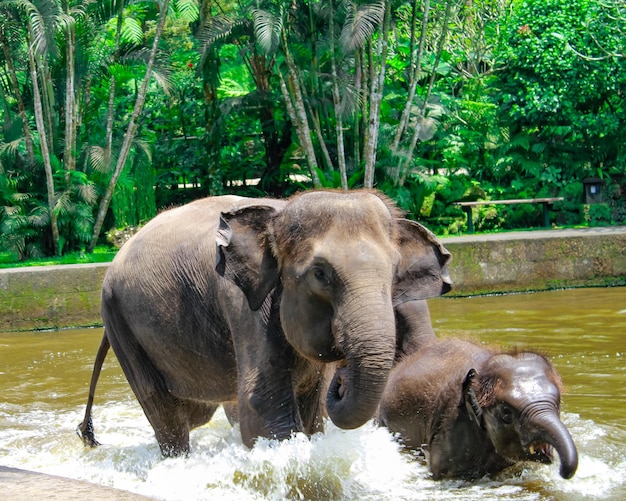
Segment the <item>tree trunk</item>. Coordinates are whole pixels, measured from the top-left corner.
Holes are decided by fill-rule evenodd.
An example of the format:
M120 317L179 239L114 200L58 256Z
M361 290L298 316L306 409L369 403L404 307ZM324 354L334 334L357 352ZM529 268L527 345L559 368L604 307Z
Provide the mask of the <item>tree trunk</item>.
M442 27L441 35L438 44L432 72L429 81L429 85L423 103L422 107L416 120L416 126L408 149L400 163L400 184L403 184L406 174L407 167L412 158L414 150L421 133L422 125L424 119L436 76L436 69L439 63L448 31L448 23L452 10L453 0L448 0L446 6Z
M329 171L334 171L334 166L332 160L325 141L320 122L319 114L317 113L309 107L309 115L313 124L316 135L322 154L325 164Z
M110 83L107 118L106 126L105 149L105 162L107 170L110 168L112 153L113 123L114 125L115 107L116 83L114 74L110 76ZM117 21L116 30L115 43L113 55L113 62L117 63L119 59L120 42L123 23L123 18L124 2L120 1L118 5Z
M289 89L280 71L278 71L280 79L281 89L290 116L296 128L296 131L307 160L314 185L317 189L322 186L317 172L318 166L314 148L311 138L311 134L301 89L294 62L289 51L285 34L283 31L283 43L288 70ZM293 94L293 102L290 96Z
M67 28L66 37L66 74L65 117L65 145L64 158L66 189L70 189L70 172L75 170L76 164L76 160L75 156L76 150L76 121L75 74L75 64L74 60L75 42L75 27L72 22Z
M32 43L29 42L28 49L29 64L33 89L33 103L36 126L40 137L40 146L45 173L50 221L55 255L61 255L59 232L56 213L55 211L56 199L52 166L50 154L48 146L48 137L45 124L41 93L40 93L37 70L34 51L36 50Z
M384 80L386 69L386 61L388 46L388 39L391 21L391 4L390 0L386 0L385 5L385 13L380 35L377 46L376 58L378 66L378 70L371 82L370 104L367 141L364 148L365 172L364 186L367 188L373 188L380 119L380 108L383 96Z
M414 64L413 63L410 73L410 77L408 93L406 102L394 139L392 147L392 152L397 153L399 144L403 134L408 127L409 120L420 72L421 72L422 59L427 31L428 20L430 9L430 0L424 0L423 14L421 26L421 33ZM412 18L415 19L419 1L415 0L413 7L413 13ZM411 45L414 46L414 22L411 28ZM413 53L411 53L411 59L413 62Z
M341 185L344 190L348 190L347 171L346 166L344 138L340 96L336 60L336 55L334 39L334 18L333 1L329 1L330 13L329 19L330 31L330 43L331 71L333 91L333 100L335 119L338 163L341 181Z
M55 111L55 104L53 82L50 72L47 58L36 58L35 61L37 73L41 78L41 82L40 93L44 120L46 125L47 139L48 146L52 148L54 144L54 138L57 137L57 128L58 124L57 115Z
M144 78L136 99L135 105L126 131L116 165L106 191L101 201L98 212L91 241L87 249L88 252L92 252L95 247L108 209L110 204L117 181L122 172L129 154L132 143L136 135L138 126L138 119L143 109L155 59L161 34L163 30L169 7L170 0L164 0L160 8L159 20L155 32L154 39Z

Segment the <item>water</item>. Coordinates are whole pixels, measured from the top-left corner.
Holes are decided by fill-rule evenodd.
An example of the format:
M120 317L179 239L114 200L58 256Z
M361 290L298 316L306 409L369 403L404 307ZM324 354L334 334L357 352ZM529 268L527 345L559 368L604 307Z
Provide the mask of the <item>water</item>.
M474 482L430 480L426 465L400 450L387 431L369 423L357 430L343 432L328 422L326 432L308 439L300 434L285 442L261 441L251 451L243 445L237 430L230 427L221 410L211 423L191 433L192 454L187 458L162 459L150 426L133 396L114 357L109 354L99 382L94 413L96 436L104 445L95 449L85 449L74 430L82 418L93 363L102 329L0 334L0 464L83 480L128 490L161 500L217 499L398 500L541 500L626 499L626 341L626 288L569 290L529 294L468 298L440 298L430 301L433 323L439 335L468 337L508 347L532 347L550 356L568 388L563 404L563 419L578 446L581 463L572 481L560 478L557 465L524 465L507 470L495 478Z

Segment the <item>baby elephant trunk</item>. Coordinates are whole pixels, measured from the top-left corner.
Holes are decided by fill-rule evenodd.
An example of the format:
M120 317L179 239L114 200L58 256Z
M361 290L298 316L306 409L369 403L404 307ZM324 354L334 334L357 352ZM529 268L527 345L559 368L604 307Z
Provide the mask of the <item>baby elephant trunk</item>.
M541 439L553 446L559 456L560 462L560 474L563 478L568 479L572 478L577 470L578 462L578 456L576 447L568 430L559 418L558 413L553 412L543 414L533 419L535 425L539 427L542 431L540 434Z

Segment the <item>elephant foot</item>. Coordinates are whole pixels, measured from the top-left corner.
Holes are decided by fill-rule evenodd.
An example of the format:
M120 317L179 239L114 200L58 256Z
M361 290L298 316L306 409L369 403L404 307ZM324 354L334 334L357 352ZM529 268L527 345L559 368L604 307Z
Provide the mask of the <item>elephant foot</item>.
M162 456L166 458L175 457L187 457L190 451L189 442L189 430L179 430L173 431L175 430L160 431L156 433L156 437L159 444Z
M94 430L92 420L90 417L86 422L82 422L76 429L77 434L83 442L85 446L94 447L101 445L95 438Z
M167 444L159 444L160 446L162 456L166 458L183 457L187 457L190 451L188 445L186 448L182 448L174 446Z

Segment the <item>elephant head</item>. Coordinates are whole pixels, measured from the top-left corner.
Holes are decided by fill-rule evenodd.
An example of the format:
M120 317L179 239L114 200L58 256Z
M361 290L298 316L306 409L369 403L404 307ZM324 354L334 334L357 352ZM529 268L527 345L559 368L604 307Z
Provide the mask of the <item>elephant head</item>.
M337 362L338 369L332 379L326 398L326 409L333 422L341 428L356 428L372 417L380 400L394 359L396 344L394 306L403 302L437 296L451 289L446 269L450 256L429 231L417 223L401 218L397 210L385 197L372 189L353 192L314 191L296 195L283 206L254 206L222 214L217 240L217 272L238 285L245 295L252 311L264 307L271 290L278 291L280 325L287 341L299 356L317 363Z
M560 475L568 480L575 474L578 462L577 449L568 431L560 419L560 392L562 385L559 377L544 356L533 353L500 354L490 357L478 374L474 369L470 370L465 381L463 393L467 411L473 421L485 431L494 447L496 453L510 463L519 461L552 462L552 451L556 450L560 459Z

